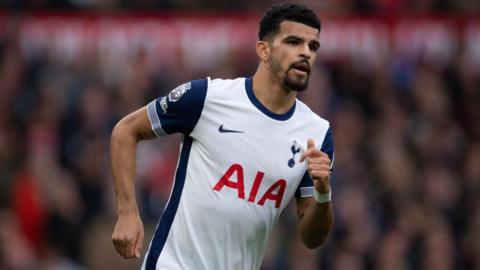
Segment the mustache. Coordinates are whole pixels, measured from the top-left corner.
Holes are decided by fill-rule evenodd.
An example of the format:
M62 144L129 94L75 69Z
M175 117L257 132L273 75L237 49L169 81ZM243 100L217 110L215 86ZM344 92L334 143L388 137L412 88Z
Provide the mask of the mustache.
M295 66L303 65L301 66L306 67L306 71L309 75L311 69L310 65L308 61L304 59L305 60L301 60L293 63L289 66L289 70L295 68Z

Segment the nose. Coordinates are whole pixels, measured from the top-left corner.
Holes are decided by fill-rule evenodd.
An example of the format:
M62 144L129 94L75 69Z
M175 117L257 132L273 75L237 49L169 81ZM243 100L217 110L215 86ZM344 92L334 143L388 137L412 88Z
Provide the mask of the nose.
M308 60L312 57L312 53L308 44L303 44L305 45L301 46L300 53L300 57L305 59Z

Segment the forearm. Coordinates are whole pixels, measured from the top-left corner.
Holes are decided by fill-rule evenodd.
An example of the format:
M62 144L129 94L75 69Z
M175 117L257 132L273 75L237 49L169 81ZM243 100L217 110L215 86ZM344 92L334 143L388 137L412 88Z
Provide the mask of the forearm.
M112 133L111 140L111 153L110 151L112 171L117 202L117 209L118 213L125 213L138 211L136 201L134 184L134 180L136 161L136 148L138 141L137 136L130 131L121 121L115 127Z
M124 117L115 127L112 132L110 145L111 163L117 202L118 219L112 235L112 240L117 251L125 258L139 258L141 255L141 249L143 245L143 239L144 235L143 224L140 218L135 196L135 185L134 181L136 161L136 147L139 141L156 137L151 130L146 108L144 107Z
M333 221L333 214L332 203L330 202L320 204L312 199L312 200L305 211L303 216L300 219L300 233L302 240L308 248L315 248L321 246L325 241L332 227Z

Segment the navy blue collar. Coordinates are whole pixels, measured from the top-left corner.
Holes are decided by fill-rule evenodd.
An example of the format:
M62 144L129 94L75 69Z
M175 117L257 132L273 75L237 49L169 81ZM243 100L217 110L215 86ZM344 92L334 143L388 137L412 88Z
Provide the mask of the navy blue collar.
M256 97L253 90L253 82L252 77L248 77L246 78L245 79L245 86L248 97L254 106L266 115L276 120L284 121L290 119L293 114L295 110L296 105L296 101L293 105L288 111L282 114L278 114L271 111L260 102Z

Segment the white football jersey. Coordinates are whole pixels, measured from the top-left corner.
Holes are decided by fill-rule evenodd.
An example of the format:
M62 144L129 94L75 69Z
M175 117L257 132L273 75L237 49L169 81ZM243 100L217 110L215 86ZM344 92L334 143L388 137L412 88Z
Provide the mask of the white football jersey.
M268 238L281 212L293 197L307 197L313 195L313 184L307 172L306 162L300 163L299 159L310 137L333 160L333 142L329 123L314 113L298 99L290 110L283 114L276 114L270 111L257 100L252 89L252 78L238 78L233 80L209 79L190 81L172 90L169 95L157 99L148 104L147 109L152 129L158 137L178 132L184 134L173 187L169 200L159 222L142 267L146 270L180 269L251 270L260 268Z

